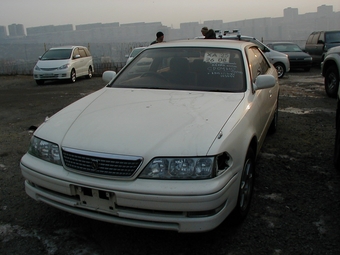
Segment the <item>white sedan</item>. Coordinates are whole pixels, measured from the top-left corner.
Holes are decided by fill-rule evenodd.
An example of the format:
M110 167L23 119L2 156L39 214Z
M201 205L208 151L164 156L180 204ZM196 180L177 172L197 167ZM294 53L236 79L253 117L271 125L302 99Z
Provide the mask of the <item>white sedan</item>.
M257 46L249 42L218 40L189 40L183 41L160 43L148 47L118 73L109 70L103 74L103 79L109 82L104 88L70 105L46 120L34 133L28 152L23 157L20 164L27 194L36 200L75 214L103 221L131 226L186 232L199 232L212 230L223 222L231 213L236 220L243 221L249 210L254 184L255 162L268 131L275 132L277 124L279 88L277 72Z

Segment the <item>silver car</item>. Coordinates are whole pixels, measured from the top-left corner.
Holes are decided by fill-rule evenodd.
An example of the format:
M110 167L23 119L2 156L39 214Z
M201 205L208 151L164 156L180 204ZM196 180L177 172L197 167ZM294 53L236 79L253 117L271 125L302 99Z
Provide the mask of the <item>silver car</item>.
M255 44L264 52L266 56L269 60L274 66L277 70L278 75L278 79L284 77L285 73L290 71L290 63L287 54L282 53L269 48L269 47L264 44L255 38L250 36L238 35L234 34L236 35L226 35L220 36L221 39L238 40L251 42Z
M130 54L124 56L127 58L126 64L127 64L142 51L147 47L137 47L133 49Z

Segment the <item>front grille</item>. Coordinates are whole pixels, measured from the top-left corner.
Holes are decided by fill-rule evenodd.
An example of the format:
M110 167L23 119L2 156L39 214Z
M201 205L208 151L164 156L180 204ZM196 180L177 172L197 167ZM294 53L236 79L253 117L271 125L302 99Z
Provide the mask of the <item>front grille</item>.
M129 177L133 175L138 169L142 162L142 157L125 156L106 154L98 153L94 153L66 148L62 149L64 164L69 168L75 170L90 174L101 175L105 175L115 177Z
M58 69L56 68L40 68L41 70L46 71L53 71Z

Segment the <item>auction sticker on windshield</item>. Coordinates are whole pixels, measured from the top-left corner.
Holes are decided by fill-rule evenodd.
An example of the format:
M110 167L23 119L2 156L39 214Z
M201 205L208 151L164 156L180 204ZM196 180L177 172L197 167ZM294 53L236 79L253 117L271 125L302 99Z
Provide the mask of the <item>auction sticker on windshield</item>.
M228 63L230 58L230 53L228 52L206 52L204 56L204 62L213 63Z

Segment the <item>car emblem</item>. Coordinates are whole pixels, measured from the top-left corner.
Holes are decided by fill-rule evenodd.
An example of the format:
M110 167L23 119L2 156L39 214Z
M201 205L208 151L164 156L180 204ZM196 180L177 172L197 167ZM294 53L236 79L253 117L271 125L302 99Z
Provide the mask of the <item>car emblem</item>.
M91 162L91 166L92 170L96 171L97 169L98 171L99 165L99 161L97 160L92 160Z

